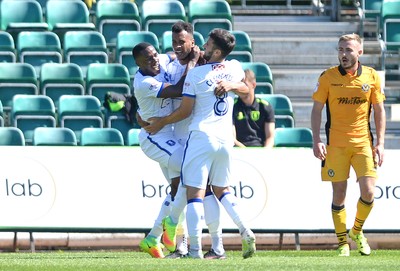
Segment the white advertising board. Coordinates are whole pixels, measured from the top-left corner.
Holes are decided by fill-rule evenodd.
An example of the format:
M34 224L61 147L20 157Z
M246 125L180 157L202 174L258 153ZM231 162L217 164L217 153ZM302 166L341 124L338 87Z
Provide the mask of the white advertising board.
M44 147L34 146L16 147L0 147L0 204L1 208L0 227L25 227L134 228L151 228L157 215L163 199L169 190L158 164L146 157L138 147ZM320 181L320 161L314 158L311 149L278 148L270 150L254 148L234 148L234 158L232 188L239 200L244 218L251 228L263 230L288 229L310 230L319 229L333 229L331 214L331 184ZM365 229L400 229L400 219L398 215L400 208L400 181L396 174L400 155L400 150L387 150L384 165L380 168L374 208L364 226ZM352 225L359 196L358 184L352 171L349 181L346 205L348 213L348 228ZM236 229L235 225L223 210L222 223L225 229Z

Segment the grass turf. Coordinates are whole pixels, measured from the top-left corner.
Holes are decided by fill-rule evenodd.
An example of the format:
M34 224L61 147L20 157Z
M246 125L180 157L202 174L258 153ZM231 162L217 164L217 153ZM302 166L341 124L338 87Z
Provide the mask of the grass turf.
M353 250L350 257L337 257L335 251L326 250L322 251L257 251L256 256L245 260L241 256L241 251L227 251L227 260L171 259L153 259L148 254L140 252L96 251L78 252L72 251L57 251L30 253L26 252L10 253L0 253L0 271L68 271L112 271L139 270L210 270L247 270L256 271L267 270L271 271L278 270L305 270L309 271L316 270L326 271L331 270L344 270L348 271L355 270L372 270L376 271L385 270L398 270L399 266L400 250L374 250L370 256L362 256Z

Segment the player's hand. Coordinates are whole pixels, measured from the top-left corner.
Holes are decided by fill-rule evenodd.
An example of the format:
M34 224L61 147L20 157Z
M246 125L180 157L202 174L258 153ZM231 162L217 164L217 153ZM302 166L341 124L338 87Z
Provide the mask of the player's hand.
M219 97L224 95L226 93L232 90L235 87L233 87L231 82L223 81L219 81L216 86L214 90L214 94Z
M197 60L197 65L201 66L202 65L206 64L207 62L205 58L204 57L204 51L200 51L200 55L198 61Z
M138 123L141 128L142 126L142 128L147 126L148 124L149 126L149 122L144 121L136 111L136 117L137 123Z
M193 62L197 63L200 57L201 53L200 49L196 44L192 49L190 55L190 61L194 61Z
M326 156L327 152L325 144L323 142L313 143L313 148L314 156L322 161L326 159Z
M151 134L155 134L162 129L165 125L163 122L163 119L159 117L153 117L148 120L150 124L144 127L143 127L147 132Z
M379 145L376 145L373 151L374 155L374 162L380 167L382 164L384 160L384 150L383 146Z

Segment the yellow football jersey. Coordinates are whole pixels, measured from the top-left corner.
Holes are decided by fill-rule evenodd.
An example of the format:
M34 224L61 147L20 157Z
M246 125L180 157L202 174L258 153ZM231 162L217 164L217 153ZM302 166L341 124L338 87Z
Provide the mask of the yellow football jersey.
M355 75L348 74L341 66L331 67L321 74L316 88L313 94L312 98L317 101L326 105L327 117L326 129L327 135L327 144L332 146L341 147L351 146L358 147L371 145L372 139L372 135L370 127L370 117L372 108L372 104L381 103L386 99L382 88L381 90L381 81L378 73L373 68L360 65Z

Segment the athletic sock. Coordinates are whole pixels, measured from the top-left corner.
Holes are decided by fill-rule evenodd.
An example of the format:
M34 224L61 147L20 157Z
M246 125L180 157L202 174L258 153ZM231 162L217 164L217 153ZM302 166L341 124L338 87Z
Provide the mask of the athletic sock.
M211 238L211 247L219 256L225 253L222 240L222 228L220 224L220 207L218 202L216 198L212 192L206 194L203 201L204 207L205 221L209 231Z
M247 228L242 219L239 212L239 208L238 204L237 199L234 195L229 192L225 192L219 199L221 203L224 207L228 214L231 218L238 228L240 233L244 232Z
M204 211L203 200L199 198L188 200L186 215L186 219L187 223L189 238L190 247L190 251L194 251L201 252L202 248L202 242L201 244L202 234L202 228L204 216Z
M370 202L363 201L361 197L360 197L357 204L357 209L356 216L352 230L354 234L358 235L361 231L364 223L373 207L374 203L374 201Z
M338 245L341 246L348 243L347 240L347 236L346 219L347 215L346 214L346 210L344 205L340 206L337 206L332 204L331 209L332 215L335 231L338 241Z

